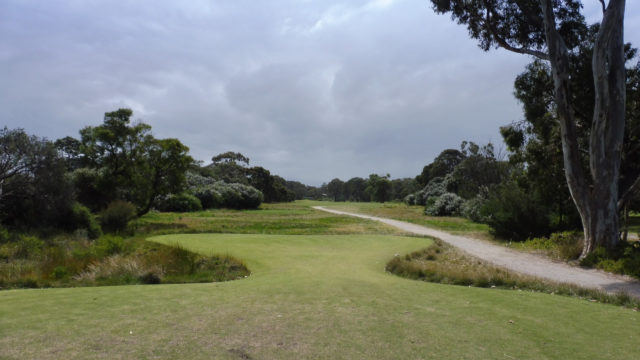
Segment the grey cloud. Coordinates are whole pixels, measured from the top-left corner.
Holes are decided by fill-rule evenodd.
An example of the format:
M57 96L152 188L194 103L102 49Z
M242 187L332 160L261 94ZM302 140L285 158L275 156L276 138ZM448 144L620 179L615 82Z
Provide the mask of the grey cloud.
M481 52L463 29L445 16L434 15L427 2L403 0L341 1L168 1L5 1L0 4L0 105L3 110L2 125L25 128L30 132L53 138L76 134L81 127L100 123L103 113L124 106L133 108L136 117L151 124L157 137L179 137L198 159L209 160L212 155L228 150L241 151L255 163L285 177L315 184L337 177L344 178L389 172L394 177L414 176L444 148L457 147L462 140L501 142L497 127L521 118L521 109L512 96L513 79L530 59L502 51ZM628 19L636 18L640 12L636 3L628 4ZM628 22L627 30L639 26Z

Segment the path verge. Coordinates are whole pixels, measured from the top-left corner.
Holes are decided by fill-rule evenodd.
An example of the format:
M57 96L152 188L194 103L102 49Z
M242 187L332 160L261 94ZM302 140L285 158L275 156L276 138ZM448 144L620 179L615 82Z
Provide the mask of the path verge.
M640 300L640 283L630 277L612 274L594 269L587 269L571 266L565 263L557 262L536 255L523 253L476 239L451 234L423 226L402 221L361 214L335 210L320 206L316 206L312 208L334 214L352 216L377 221L393 226L409 233L434 237L446 242L471 255L499 266L524 274L544 278L561 283L570 283L584 287L599 289L612 294L624 292Z

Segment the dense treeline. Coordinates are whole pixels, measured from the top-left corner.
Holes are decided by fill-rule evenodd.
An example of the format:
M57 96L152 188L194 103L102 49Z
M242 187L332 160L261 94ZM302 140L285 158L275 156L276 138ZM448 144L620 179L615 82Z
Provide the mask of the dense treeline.
M189 149L177 139L159 139L153 136L150 125L140 122L132 122L133 113L129 108L105 113L103 124L96 126L88 126L80 130L77 138L69 136L53 141L27 134L22 129L0 129L0 226L17 232L37 230L46 233L84 229L93 237L99 237L103 229L114 233L123 230L129 221L154 209L165 211L187 211L222 207L238 209L256 208L263 202L293 201L297 194L288 188L289 182L261 167L249 167L249 159L242 154L229 152L213 156L211 164L205 165L194 161L189 154Z

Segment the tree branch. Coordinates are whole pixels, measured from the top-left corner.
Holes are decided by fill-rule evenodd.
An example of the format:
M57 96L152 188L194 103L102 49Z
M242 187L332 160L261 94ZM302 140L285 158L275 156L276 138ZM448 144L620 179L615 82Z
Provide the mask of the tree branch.
M536 57L543 60L549 60L549 55L541 51L534 50L523 47L515 47L509 44L505 39L498 35L498 32L492 20L496 15L494 11L485 0L484 4L487 11L485 18L485 23L489 31L499 46L509 51L522 54L529 55Z
M606 6L604 0L599 0L602 6L602 9L603 15L606 11Z
M638 176L634 182L625 192L620 198L618 201L617 206L619 211L621 211L625 206L632 198L639 189L640 191L640 176Z

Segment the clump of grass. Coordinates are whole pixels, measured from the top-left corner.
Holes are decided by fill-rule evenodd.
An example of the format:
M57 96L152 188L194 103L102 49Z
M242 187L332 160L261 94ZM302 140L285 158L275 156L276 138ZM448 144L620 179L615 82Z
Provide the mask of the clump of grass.
M568 231L566 232L560 232L551 234L551 236L547 238L546 237L532 238L520 243L512 243L511 246L518 249L527 250L539 251L552 258L565 261L569 261L577 259L580 255L582 250L584 238L582 232Z
M584 288L571 284L559 283L531 276L511 272L476 258L463 254L451 246L435 238L433 245L425 249L402 256L397 256L387 263L386 270L396 275L412 279L445 284L504 289L524 290L576 297L599 302L624 306L631 308L640 308L640 300L633 299L627 293L609 294L598 290Z

